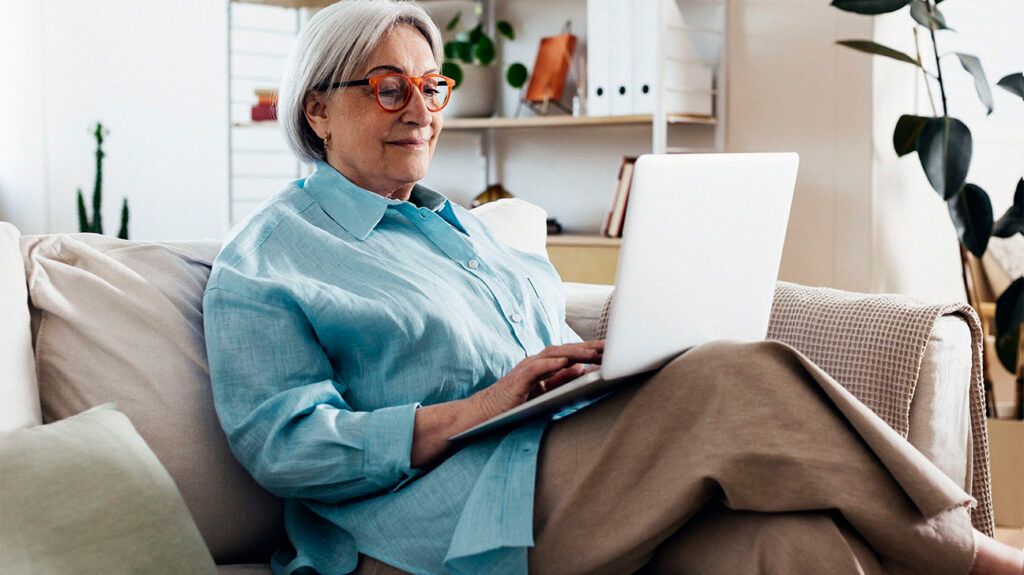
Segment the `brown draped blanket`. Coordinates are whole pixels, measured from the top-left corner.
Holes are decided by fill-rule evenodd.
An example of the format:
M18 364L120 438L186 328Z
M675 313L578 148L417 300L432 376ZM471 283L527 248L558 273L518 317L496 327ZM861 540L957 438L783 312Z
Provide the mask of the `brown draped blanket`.
M974 309L964 303L926 304L905 296L885 294L864 294L778 282L768 330L768 339L779 340L799 350L847 389L903 437L908 436L910 410L927 343L938 319L945 315L954 315L963 319L970 329L972 342L972 363L970 389L970 410L973 460L971 494L978 502L971 512L973 526L989 536L994 534L989 457L982 374L982 353L983 338L980 321ZM603 339L606 333L612 294L606 301L597 330L597 339Z

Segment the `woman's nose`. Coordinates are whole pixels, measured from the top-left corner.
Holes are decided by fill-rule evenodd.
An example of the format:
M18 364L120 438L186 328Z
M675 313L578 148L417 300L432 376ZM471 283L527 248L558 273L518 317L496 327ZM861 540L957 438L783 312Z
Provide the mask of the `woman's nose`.
M427 109L424 94L418 89L414 89L413 94L408 103L402 111L402 121L408 123L413 123L420 126L424 126L430 124L431 120L431 112Z

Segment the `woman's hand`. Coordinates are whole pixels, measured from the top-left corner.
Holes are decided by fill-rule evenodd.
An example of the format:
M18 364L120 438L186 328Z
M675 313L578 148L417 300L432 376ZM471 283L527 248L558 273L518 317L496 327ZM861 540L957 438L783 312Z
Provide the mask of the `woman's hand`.
M469 398L480 411L484 421L515 407L535 397L552 390L582 375L588 371L586 364L601 364L604 345L604 340L594 340L586 342L546 347L542 352L525 359L503 377L491 386L478 392Z
M413 468L423 468L434 465L445 458L454 447L448 438L523 403L529 399L547 392L585 373L587 369L586 364L601 364L604 342L600 340L549 347L536 355L527 358L491 386L467 398L423 407L416 411L410 463Z

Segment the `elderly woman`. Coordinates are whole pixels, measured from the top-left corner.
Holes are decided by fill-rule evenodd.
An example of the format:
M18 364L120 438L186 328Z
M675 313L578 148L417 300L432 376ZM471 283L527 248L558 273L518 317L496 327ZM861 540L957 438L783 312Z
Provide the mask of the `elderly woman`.
M972 499L815 367L781 344L712 344L695 349L635 386L555 422L544 418L460 445L446 439L580 374L601 360L602 341L584 342L566 325L558 275L545 259L506 247L470 213L421 185L439 137L454 81L439 74L442 43L436 26L416 3L387 0L345 0L320 11L301 32L280 90L279 117L291 148L316 169L267 202L229 239L215 263L204 299L208 353L217 412L235 455L261 485L284 500L288 545L273 556L274 573L485 573L772 572L965 573L995 565L1010 571L1021 557L971 529L967 508Z

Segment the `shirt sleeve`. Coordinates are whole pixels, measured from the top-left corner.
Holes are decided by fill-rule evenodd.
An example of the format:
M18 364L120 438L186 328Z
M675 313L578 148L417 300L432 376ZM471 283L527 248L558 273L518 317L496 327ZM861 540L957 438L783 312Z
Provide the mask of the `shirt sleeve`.
M204 297L204 327L215 408L234 455L261 486L280 497L312 499L332 503L395 487L418 473L410 465L416 403L360 412L352 409L342 396L343 387L333 380L333 369L307 317L296 304L285 301L266 301L219 287L208 288Z

